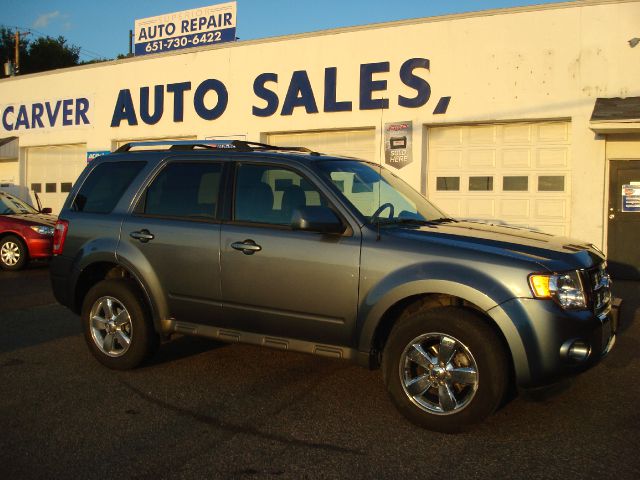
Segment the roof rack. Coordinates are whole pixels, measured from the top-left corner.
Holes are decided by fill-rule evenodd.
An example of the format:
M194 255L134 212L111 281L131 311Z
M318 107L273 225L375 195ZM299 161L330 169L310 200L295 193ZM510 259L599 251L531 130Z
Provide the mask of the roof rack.
M277 146L260 143L237 140L190 140L176 141L167 140L165 141L129 142L119 147L115 152L117 153L130 151L135 148L144 147L154 147L169 146L168 150L174 151L178 150L182 151L185 150L208 149L212 150L227 149L241 152L264 151L289 151L306 153L317 156L321 154L304 147L299 147Z

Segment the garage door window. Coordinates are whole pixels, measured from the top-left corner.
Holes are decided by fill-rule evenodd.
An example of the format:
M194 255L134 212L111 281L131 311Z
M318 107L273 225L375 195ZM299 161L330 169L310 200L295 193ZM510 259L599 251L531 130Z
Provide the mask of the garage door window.
M437 191L460 191L460 177L437 177Z
M469 178L469 191L493 191L493 177L489 176L475 176Z
M528 176L505 176L503 179L503 191L528 191Z
M564 191L564 176L538 176L538 191L556 191L560 192Z

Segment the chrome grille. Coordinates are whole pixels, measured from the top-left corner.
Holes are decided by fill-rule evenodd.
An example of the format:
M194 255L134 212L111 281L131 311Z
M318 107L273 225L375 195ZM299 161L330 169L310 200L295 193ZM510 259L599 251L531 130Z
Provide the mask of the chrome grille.
M606 270L606 265L604 262L596 267L587 271L587 275L589 284L589 296L591 300L591 306L595 314L599 315L606 312L610 309L612 297L611 294L611 282L610 277Z

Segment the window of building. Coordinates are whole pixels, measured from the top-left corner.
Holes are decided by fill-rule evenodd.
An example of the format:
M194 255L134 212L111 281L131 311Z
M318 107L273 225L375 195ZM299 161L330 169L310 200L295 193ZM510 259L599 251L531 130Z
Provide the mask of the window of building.
M436 182L436 187L438 191L460 191L460 177L437 177Z
M528 191L528 176L504 176L503 179L503 191Z
M42 184L40 183L32 183L31 186L31 190L36 193L42 193Z
M48 193L56 193L57 189L57 184L55 183L46 183L45 186L45 192Z
M493 176L474 176L469 178L469 191L493 191Z
M72 183L70 182L65 182L61 183L61 190L59 190L63 193L67 193L71 191L72 187Z
M564 191L565 185L565 180L564 176L560 175L561 176L538 176L538 191L557 191L561 192Z

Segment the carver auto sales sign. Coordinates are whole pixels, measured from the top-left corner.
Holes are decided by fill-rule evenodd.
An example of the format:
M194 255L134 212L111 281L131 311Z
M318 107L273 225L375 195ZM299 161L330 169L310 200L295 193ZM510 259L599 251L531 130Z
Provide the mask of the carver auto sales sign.
M135 56L147 54L234 41L236 36L236 23L237 7L235 1L222 4L209 6L142 19L135 21Z

